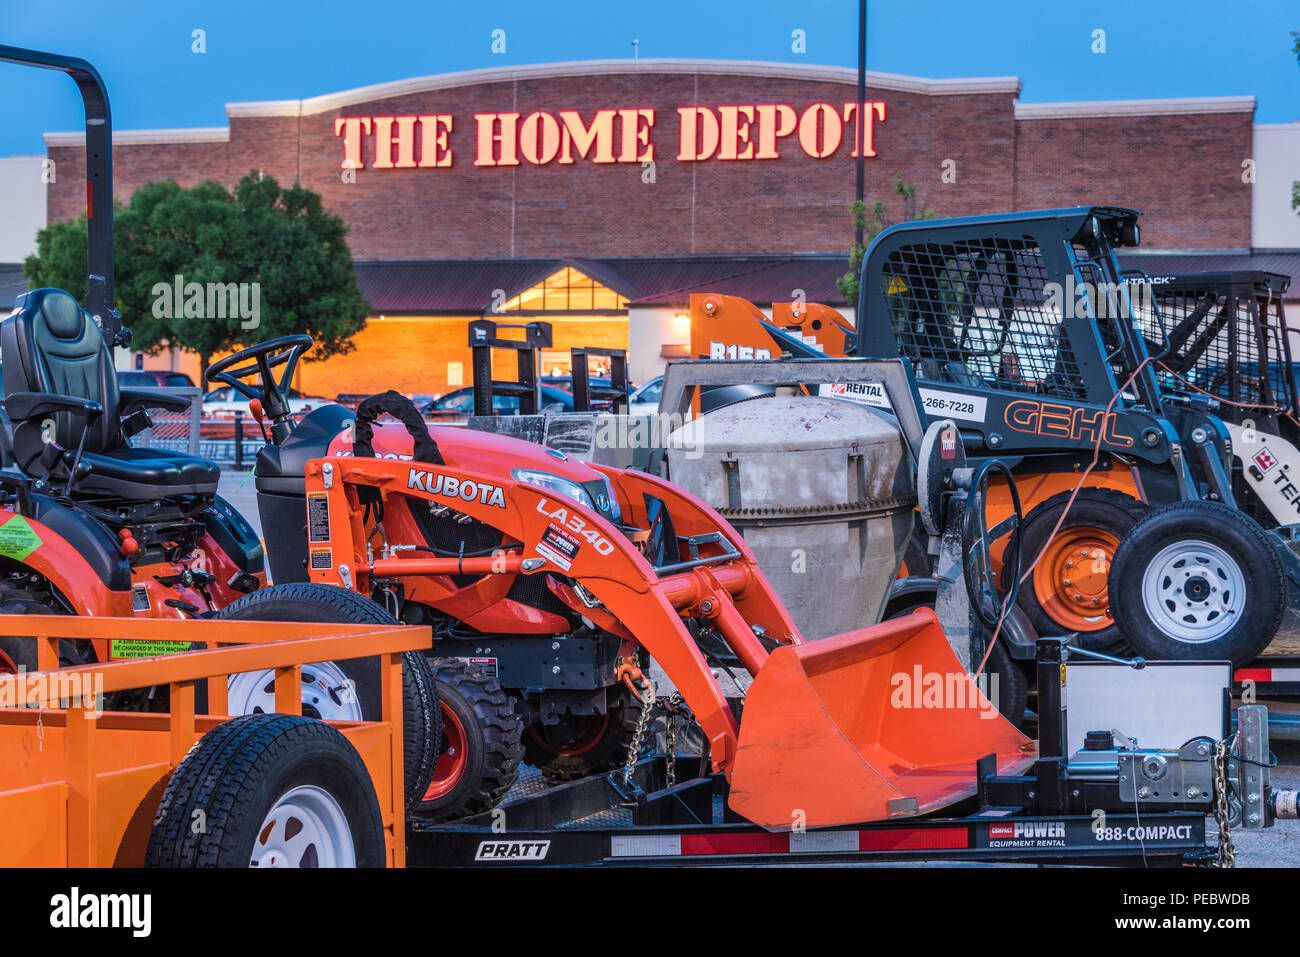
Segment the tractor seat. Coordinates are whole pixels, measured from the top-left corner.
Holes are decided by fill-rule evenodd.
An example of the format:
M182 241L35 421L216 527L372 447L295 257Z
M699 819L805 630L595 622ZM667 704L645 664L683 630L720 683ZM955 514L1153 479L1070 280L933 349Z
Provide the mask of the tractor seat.
M3 361L5 395L14 424L14 458L26 474L58 484L67 479L68 461L53 462L42 456L49 438L72 454L85 439L81 465L91 467L73 486L74 492L130 501L162 499L183 495L210 495L216 492L221 469L212 462L182 453L129 446L123 429L122 414L177 400L119 388L111 351L95 321L68 292L44 287L20 297L15 313L0 324L0 353ZM46 393L99 403L104 411L90 424L85 415L68 411L34 413L24 420L16 419L10 397L23 393Z

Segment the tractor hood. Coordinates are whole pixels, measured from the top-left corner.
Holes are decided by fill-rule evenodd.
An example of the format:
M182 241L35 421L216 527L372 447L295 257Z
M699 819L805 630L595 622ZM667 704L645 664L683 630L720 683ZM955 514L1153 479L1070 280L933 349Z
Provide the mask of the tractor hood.
M544 485L561 494L580 497L567 482L581 487L596 511L617 524L621 511L611 486L604 475L586 463L557 450L510 437L451 426L432 426L429 430L447 466ZM255 475L257 492L275 495L305 496L304 472L309 461L329 456L352 456L354 412L337 404L314 409L299 422L292 434L279 445L268 443L258 456ZM412 460L413 439L404 426L395 422L374 423L372 444L376 457ZM525 478L518 473L525 470L530 474Z
M595 481L603 483L602 475L586 463L562 452L516 438L459 427L434 425L428 430L448 466L490 474L502 475L511 471L523 469L546 472L582 484ZM394 423L376 423L373 432L373 446L376 457L411 459L413 442L411 436L402 425ZM344 429L334 436L325 454L333 456L347 456L352 454L351 429Z

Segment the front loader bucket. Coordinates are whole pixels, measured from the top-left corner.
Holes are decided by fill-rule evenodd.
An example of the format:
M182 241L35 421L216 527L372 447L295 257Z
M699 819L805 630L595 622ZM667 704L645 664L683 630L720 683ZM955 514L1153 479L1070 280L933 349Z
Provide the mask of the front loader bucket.
M1000 773L1015 773L1034 761L1033 743L1000 716L961 667L932 611L924 608L910 615L835 637L774 650L760 670L746 694L731 780L730 807L748 819L771 829L843 825L931 811L976 793L976 759L996 753Z

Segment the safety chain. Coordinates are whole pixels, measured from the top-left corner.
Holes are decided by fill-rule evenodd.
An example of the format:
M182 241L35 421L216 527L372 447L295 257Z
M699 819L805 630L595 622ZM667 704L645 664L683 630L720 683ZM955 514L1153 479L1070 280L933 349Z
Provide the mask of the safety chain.
M665 713L666 784L671 788L676 782L676 754L677 723L681 720L689 718L689 712L682 697L679 692L674 691L670 696L657 702Z
M1221 868L1235 868L1235 850L1231 833L1230 816L1227 797L1228 785L1226 766L1226 742L1221 740L1216 743L1213 763L1214 767L1214 782L1216 793L1214 816L1218 826L1218 845L1216 851L1215 866Z
M645 675L640 675L644 690L639 696L642 704L629 748L622 776L624 785L629 783L639 757L645 735L653 714L655 700L653 685L649 677Z

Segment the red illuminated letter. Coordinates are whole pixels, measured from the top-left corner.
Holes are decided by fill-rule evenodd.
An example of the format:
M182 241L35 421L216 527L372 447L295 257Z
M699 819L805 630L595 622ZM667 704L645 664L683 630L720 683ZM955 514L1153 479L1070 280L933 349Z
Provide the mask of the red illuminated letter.
M683 107L678 109L681 120L680 149L677 159L681 161L697 161L707 159L713 155L719 144L719 121L713 111L707 107Z
M877 155L874 146L874 125L876 120L884 121L886 114L885 101L870 101L863 104L862 116L865 117L866 124L865 131L860 124L855 124L855 143L851 156L857 157L858 141L865 146L864 156L873 157ZM857 104L852 102L844 104L844 123L855 121L858 114Z
M718 160L744 160L753 159L754 147L749 137L754 116L754 108L750 106L721 106L717 109L720 116L720 147L718 153Z
M519 148L524 158L534 165L543 165L553 160L559 151L560 141L560 127L554 116L542 111L536 111L523 120L519 130Z
M761 159L777 159L780 154L776 147L777 140L793 133L796 127L797 117L795 111L790 106L782 104L760 104L755 107L758 117L758 148L754 158Z
M826 103L817 103L806 109L800 120L799 129L800 144L807 155L814 158L824 158L834 153L840 144L842 137L842 123L839 113Z
M403 117L374 117L375 141L375 159L373 165L374 169L411 168L415 166L414 155L414 126L416 119L413 115ZM395 164L392 156L392 146L397 146L397 160ZM392 128L395 122L398 132L393 135Z
M571 152L575 145L579 155L586 158L594 143L594 153L590 158L597 163L613 163L613 128L614 110L601 110L596 113L589 127L585 127L577 111L567 110L559 113L563 127L561 133L560 164L571 164L575 162Z
M519 165L516 149L516 139L519 113L486 113L474 115L477 125L477 151L474 166L508 166ZM499 144L499 157L498 159L494 145Z
M448 145L448 136L452 128L452 116L444 113L439 115L424 115L419 117L421 133L421 156L418 166L423 167L448 167L452 165L452 155Z
M635 163L653 160L654 148L649 142L650 129L654 123L654 109L619 109L619 115L622 126L621 149L618 159L619 163Z
M361 140L362 132L368 135L371 131L371 119L367 117L341 117L335 119L335 135L344 134L344 158L341 164L342 169L360 169L365 167L361 157Z

